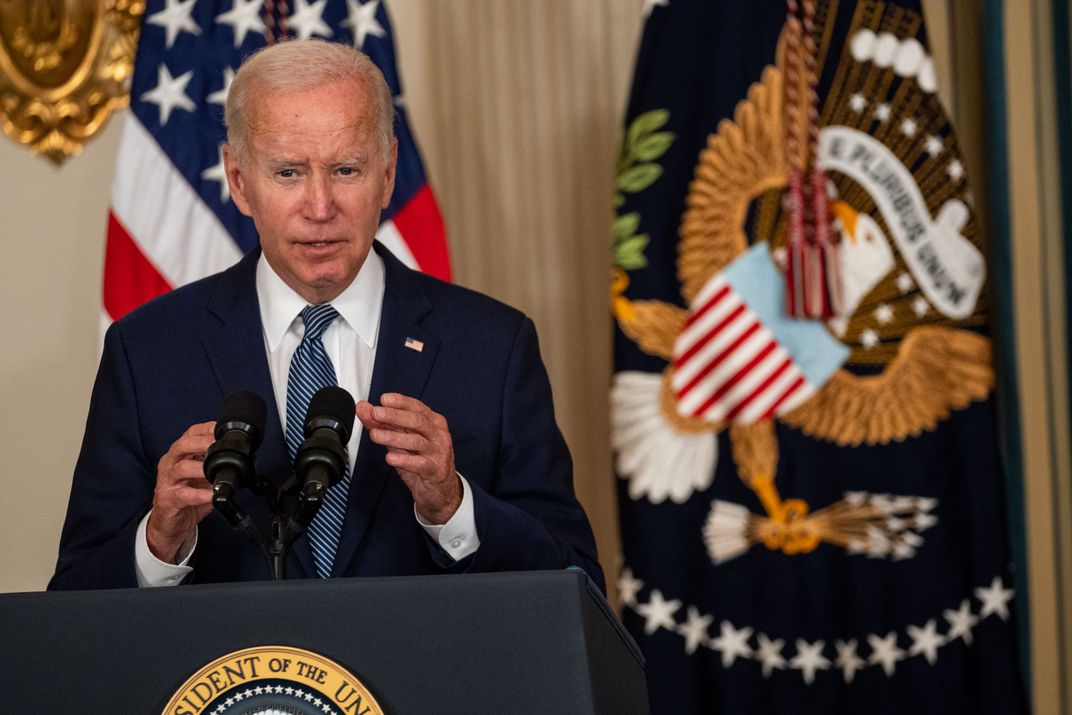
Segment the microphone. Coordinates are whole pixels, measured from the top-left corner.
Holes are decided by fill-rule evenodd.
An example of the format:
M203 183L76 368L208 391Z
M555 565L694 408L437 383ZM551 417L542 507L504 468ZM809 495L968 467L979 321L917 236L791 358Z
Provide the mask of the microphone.
M236 490L254 480L255 476L253 454L261 444L266 416L265 402L257 395L247 391L239 391L230 394L225 399L214 431L215 441L206 452L204 467L205 476L213 485L213 504L227 516L229 521L242 518L233 500Z
M331 486L341 481L348 463L346 447L352 433L355 416L355 400L346 390L336 386L330 386L320 389L311 399L304 422L305 439L296 452L295 461L295 471L301 484L298 509L293 518L292 528L303 530L312 520L321 505L324 495Z

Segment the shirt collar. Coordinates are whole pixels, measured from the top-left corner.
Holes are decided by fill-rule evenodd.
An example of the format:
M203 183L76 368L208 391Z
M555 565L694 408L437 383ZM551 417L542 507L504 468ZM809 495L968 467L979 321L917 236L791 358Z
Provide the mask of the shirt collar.
M331 304L343 319L369 348L375 349L384 294L384 268L382 259L374 250L370 250L367 257L354 280ZM285 334L308 303L285 283L269 265L262 252L256 268L256 287L261 314L262 325L270 353L274 352Z

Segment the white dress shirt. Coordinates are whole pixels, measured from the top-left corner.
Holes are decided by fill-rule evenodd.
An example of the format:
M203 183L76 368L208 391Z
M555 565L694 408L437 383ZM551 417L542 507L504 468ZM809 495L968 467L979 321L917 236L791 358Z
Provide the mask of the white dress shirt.
M322 334L322 343L335 368L338 385L348 391L358 401L368 399L376 349L385 284L383 260L371 250L354 280L331 304L340 316ZM262 323L262 331L279 416L285 421L288 378L291 358L302 338L305 329L299 314L308 304L277 275L262 254L258 262L256 273L256 287ZM462 477L463 499L458 511L443 525L426 524L414 510L416 520L452 559L459 560L475 552L480 543L476 533L472 494L467 481ZM193 570L188 563L196 548L196 535L178 551L175 565L162 562L149 551L146 535L148 513L140 523L135 543L135 563L139 586L159 586L176 585ZM352 475L363 426L355 419L353 433L348 444L349 467Z

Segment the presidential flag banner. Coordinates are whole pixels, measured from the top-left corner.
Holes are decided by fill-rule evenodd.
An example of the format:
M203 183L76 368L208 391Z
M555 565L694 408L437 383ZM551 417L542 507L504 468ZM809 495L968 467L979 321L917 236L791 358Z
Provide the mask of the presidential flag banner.
M243 59L265 44L292 38L318 38L351 44L368 54L381 69L397 102L395 129L399 144L396 186L377 236L405 264L449 281L450 266L442 220L408 124L388 16L381 0L150 0L146 4L119 154L109 217L104 274L103 318L107 324L157 295L230 266L258 243L252 221L241 214L230 200L221 151L226 137L222 114L230 83Z
M613 311L616 328L611 417L624 552L619 591L624 620L645 653L653 713L1015 713L1027 710L1014 630L1013 585L996 423L984 244L955 133L940 100L921 9L913 0L731 1L649 0L615 180Z

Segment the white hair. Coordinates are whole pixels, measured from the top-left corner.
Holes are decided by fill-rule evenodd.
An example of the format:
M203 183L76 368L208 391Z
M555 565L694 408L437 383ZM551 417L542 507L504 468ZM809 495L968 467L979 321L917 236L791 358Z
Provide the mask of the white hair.
M264 47L247 57L239 69L230 87L224 111L228 143L240 164L246 157L251 108L257 95L262 92L291 92L311 89L342 81L354 81L364 85L372 102L381 152L386 162L394 132L394 107L391 92L380 70L368 56L351 46L318 39L288 40Z

